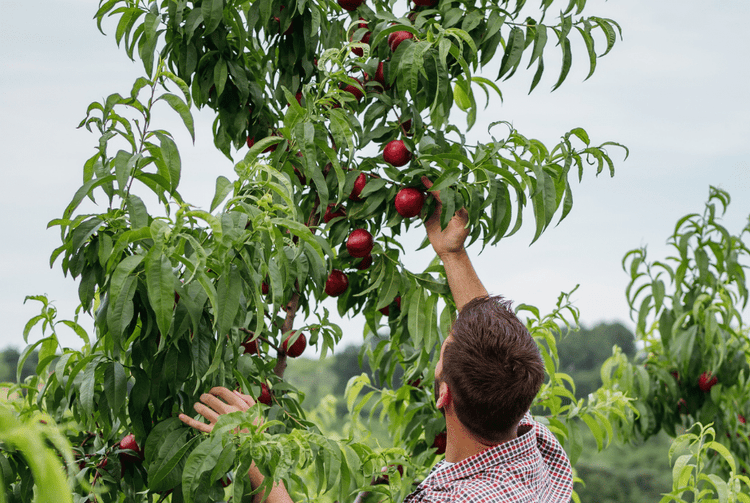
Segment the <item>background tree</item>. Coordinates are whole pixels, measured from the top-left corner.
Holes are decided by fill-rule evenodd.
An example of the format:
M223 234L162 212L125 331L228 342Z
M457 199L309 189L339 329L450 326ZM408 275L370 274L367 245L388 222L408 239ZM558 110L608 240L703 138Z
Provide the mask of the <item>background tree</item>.
M726 453L709 461L707 470L727 475L750 469L750 442L746 420L750 412L750 339L741 314L748 301L746 273L750 251L747 244L750 224L735 235L722 225L720 219L731 201L727 191L712 187L703 213L689 214L679 220L668 242L675 254L661 260L648 262L645 248L633 250L623 259L623 267L631 276L627 296L636 324L636 337L645 344L643 357L630 361L619 351L601 367L605 384L640 398L635 404L639 415L633 423L634 433L641 438L647 438L663 430L673 438L696 423L702 423L700 431L692 432L690 439L713 437ZM739 464L733 469L722 460L730 452ZM698 462L698 473L705 468ZM698 451L703 440L698 440Z
M19 364L36 348L39 352L38 374L26 382L25 410L40 408L65 425L79 461L79 499L203 501L245 497L251 491L243 475L252 459L270 479L284 479L296 498L315 501L350 500L392 461L406 469L378 491L401 499L435 461L434 439L445 427L428 393L434 369L431 354L448 332L455 310L438 260L417 273L404 268L398 236L433 208L422 204L421 176L431 178L443 196L443 224L462 206L469 210L472 244L491 245L521 228L526 205L533 207L534 242L557 216L563 220L572 209L571 168L581 178L585 167L614 172L606 142L595 147L581 127L564 133L560 142L550 148L503 123L491 142L471 144L451 119L454 103L472 126L478 112L474 90L501 92L494 81L514 75L523 62L536 67L531 88L539 84L552 39L563 55L555 89L566 79L572 60L570 36L582 37L592 74L598 58L613 48L619 28L614 21L584 14L586 1L567 2L562 12L547 0L534 10L522 1L472 4L439 3L415 7L385 3L281 2L103 0L95 18L116 17L115 39L131 57L139 56L146 72L125 96L116 94L90 106L81 125L99 134L98 149L84 164L82 185L61 217L49 223L61 229L62 244L51 257L79 282L80 309L96 316L93 338L74 320L59 320L45 297L33 297L43 306L26 331L41 323L45 337L26 348ZM345 394L354 425L367 404L387 421L395 448L377 446L361 435L334 440L305 415L296 390L283 379L288 360L314 344L325 356L342 336L318 301L337 295L339 314L363 314L367 321L363 353L374 376L351 379ZM554 312L546 316L532 306L520 306L543 353L549 378L534 406L568 449L574 463L582 448L581 419L601 447L613 438L611 415L627 419L628 400L620 393L602 390L585 401L575 401L569 377L559 371L556 341L562 326L577 322L577 312L562 294ZM171 106L194 136L191 106L210 106L217 114L213 132L216 146L230 157L233 149L250 147L236 166L236 180L219 177L209 212L189 206L180 198L181 156L170 133L155 126L159 102ZM239 387L268 403L248 413L223 417L210 437L197 436L174 417L214 385ZM59 347L55 329L61 323L75 330L84 341L81 350ZM477 73L497 57L497 77L490 80ZM23 472L12 471L9 480L31 487ZM251 425L261 408L267 418L263 429ZM86 199L107 204L88 214ZM233 436L236 427L251 429L246 437ZM596 54L594 33L605 48Z

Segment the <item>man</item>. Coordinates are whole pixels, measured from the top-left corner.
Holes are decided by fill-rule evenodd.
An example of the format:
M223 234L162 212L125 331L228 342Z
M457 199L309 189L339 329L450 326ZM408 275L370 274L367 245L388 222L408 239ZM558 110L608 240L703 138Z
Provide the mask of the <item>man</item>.
M437 406L446 417L447 437L445 460L439 463L404 503L451 502L474 503L496 502L561 503L570 501L572 490L572 472L567 456L554 436L547 428L533 420L528 411L544 380L544 367L537 346L525 327L500 297L489 297L474 269L464 247L468 217L465 209L458 210L446 229L440 230L440 193L434 192L438 205L433 215L425 223L428 238L444 265L450 288L459 313L450 335L443 343L435 371L435 394ZM220 414L247 408L255 403L252 398L221 388L213 388L194 409L210 421L208 425L183 415L179 419L202 431L210 431ZM291 499L282 484L276 484L268 497L269 503L290 503ZM254 466L249 474L253 487L257 487L264 479ZM428 190L433 184L423 177Z

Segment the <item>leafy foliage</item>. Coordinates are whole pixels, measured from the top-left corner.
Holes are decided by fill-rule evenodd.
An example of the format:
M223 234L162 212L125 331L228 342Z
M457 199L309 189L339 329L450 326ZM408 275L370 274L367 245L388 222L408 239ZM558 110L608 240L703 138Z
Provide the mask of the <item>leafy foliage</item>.
M750 252L746 243L750 226L746 226L738 235L733 235L718 222L730 201L729 193L712 187L703 214L691 214L679 219L669 243L676 253L665 260L647 262L645 249L633 250L626 255L623 265L632 277L626 293L636 322L636 336L645 343L645 359L630 363L619 351L601 368L604 383L639 398L634 404L640 415L634 424L636 434L646 438L663 429L674 438L679 428L691 426L694 422L713 423L713 429L721 434L717 440L731 451L745 471L749 468L750 444L745 419L750 411L750 349L747 329L740 314L748 299L745 273Z
M597 59L611 50L620 27L612 20L582 15L586 1L571 1L553 24L544 24L554 0L544 0L533 16L525 14L525 1L456 5L444 2L396 17L391 4L378 0L346 15L335 2L206 0L200 1L102 0L95 17L99 26L109 16L116 18L115 41L143 62L147 75L136 80L128 95L114 94L90 105L80 126L98 134L98 149L83 165L83 183L60 218L49 223L60 230L62 243L50 259L79 282L80 310L74 319L57 321L55 309L40 295L41 313L27 324L25 336L41 324L42 338L25 349L22 361L38 347L37 374L25 382L24 410L41 409L59 422L73 421L70 434L82 470L76 490L81 500L93 491L99 501L166 499L191 502L245 497L251 490L244 474L252 459L270 479L283 479L297 498L314 501L333 493L341 501L362 490L385 463L396 460L408 469L389 486L391 497L404 497L414 480L436 458L431 439L444 427L426 392L407 384L420 376L429 381L434 350L447 335L454 312L442 266L436 261L416 273L403 266L399 236L412 225L390 203L403 186L422 188L421 177L428 176L442 193L444 225L459 207L467 207L472 231L470 243L493 244L521 229L525 207L532 206L536 241L555 219L563 220L572 209L571 170L581 179L586 168L615 173L608 142L593 144L584 128L573 128L550 148L501 121L491 125L504 131L490 142L471 145L450 119L454 104L466 114L468 129L474 125L478 111L474 90L501 92L497 83L478 74L503 47L497 80L513 76L526 55L538 67L531 87L538 85L553 32L564 57L555 89L566 79L571 64L570 33L580 33L586 45L592 73ZM382 417L391 423L396 448L374 446L364 437L330 439L300 406L299 393L283 378L288 358L281 341L300 332L325 356L343 335L320 304L330 270L347 271L349 287L336 301L340 315L365 314L368 343L362 353L381 387L357 399L367 380L350 381L347 403L353 412L376 393ZM581 448L579 418L586 423L601 447L613 438L613 417L627 419L628 398L605 390L585 402L574 400L572 380L560 372L554 337L565 310L578 317L563 295L555 313L543 317L532 307L530 327L543 349L550 378L537 404L574 459ZM156 127L157 109L171 108L194 139L193 106L215 110L214 143L225 155L249 147L235 166L235 180L219 176L209 211L188 205L177 191L183 174L179 150L170 132ZM197 436L175 419L212 386L228 386L258 396L264 385L272 391L271 405L224 417L210 437ZM352 229L366 229L376 238L370 267L353 260L344 243ZM412 155L409 165L400 170L368 151L399 137ZM55 330L61 322L82 337L81 349L61 348ZM89 336L76 321L81 310L95 317L95 334ZM603 35L607 47L598 55L594 49L594 32ZM388 38L401 30L413 35L396 46ZM120 445L129 432L144 453ZM345 215L326 221L326 210L343 206ZM367 182L358 195L352 192L361 174ZM221 487L230 472L235 473L231 489ZM261 410L266 420L262 427L252 425ZM253 340L257 351L239 349ZM91 214L89 200L103 206ZM317 482L303 480L293 466ZM13 483L30 485L27 476Z
M59 458L63 457L69 473L76 471L69 442L53 424L49 416L36 412L23 417L7 403L0 404L0 442L3 448L0 452L0 478L5 486L0 493L0 503L9 503L33 501L40 503L72 503L71 491ZM13 489L6 492L6 487ZM19 478L21 483L15 483Z
M725 446L715 440L716 433L709 423L706 427L697 422L692 428L696 433L686 433L675 439L669 451L670 461L674 459L673 476L673 491L660 499L661 503L695 501L713 503L750 502L750 477L738 474L736 460ZM714 473L706 473L706 467L713 463L708 463L709 453L714 457L719 455L729 468L729 476L726 481ZM693 496L687 500L686 495Z

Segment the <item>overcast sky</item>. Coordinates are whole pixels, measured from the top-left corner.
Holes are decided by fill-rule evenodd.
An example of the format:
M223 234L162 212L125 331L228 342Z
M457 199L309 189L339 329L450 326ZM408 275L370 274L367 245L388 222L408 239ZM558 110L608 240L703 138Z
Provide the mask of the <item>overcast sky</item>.
M551 144L573 127L585 127L594 143L613 140L629 146L632 155L625 163L619 150L610 150L618 170L614 178L588 170L581 185L572 181L575 201L572 213L560 226L549 230L530 248L533 225L474 259L487 289L520 302L537 305L545 312L552 308L559 293L581 284L573 298L585 325L618 320L632 327L624 294L628 279L621 267L622 256L630 249L647 245L651 259L663 258L668 251L664 244L679 216L702 210L710 185L722 186L734 197L725 224L736 234L745 224L750 213L750 39L746 25L750 18L750 2L743 0L700 1L696 0L589 0L586 13L619 21L625 38L599 63L595 76L582 83L589 66L581 46L577 43L571 75L559 90L549 93L559 71L549 54L546 76L532 96L526 96L532 72L520 73L501 85L505 100L494 102L481 115L469 138L484 139L489 121L510 120L521 133ZM93 17L96 2L80 0L0 0L0 215L0 314L3 324L0 347L23 347L22 333L25 322L39 311L36 303L23 305L24 296L47 293L65 318L71 318L77 302L77 284L62 275L59 262L50 270L49 255L60 243L58 230L45 230L47 222L59 216L81 183L83 163L96 148L98 136L76 128L89 104L115 92L128 93L133 81L142 74L142 65L131 62L115 44L112 24L105 25L106 37L97 30ZM188 202L208 208L217 175L233 176L232 163L213 149L210 113L193 111L197 118L195 146L171 112L164 108L156 122L176 135L184 165L180 191ZM361 341L361 320L344 323L346 344ZM408 264L419 270L431 257L429 251L411 255ZM422 239L422 228L414 230L406 246L414 249ZM64 344L78 346L76 339L64 333ZM462 115L455 115L456 124L466 125Z

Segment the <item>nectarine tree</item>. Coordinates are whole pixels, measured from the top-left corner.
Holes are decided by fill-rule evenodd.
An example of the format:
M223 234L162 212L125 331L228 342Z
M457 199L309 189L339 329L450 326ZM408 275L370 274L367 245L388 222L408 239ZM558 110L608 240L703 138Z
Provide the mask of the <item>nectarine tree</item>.
M741 313L748 303L747 272L750 255L750 224L735 235L721 223L721 218L730 203L730 194L712 186L703 213L688 214L678 221L668 243L673 253L665 259L650 261L645 248L634 249L624 257L623 267L631 279L626 292L633 319L636 323L636 336L644 345L644 356L635 361L629 361L619 352L604 364L602 373L606 386L624 390L630 396L641 398L633 404L639 413L623 422L632 424L635 436L646 439L662 430L674 437L694 424L712 425L716 442L722 444L737 460L736 472L750 472L750 432L745 423L745 417L750 411L750 337ZM707 470L727 475L730 467L720 458L708 460Z

